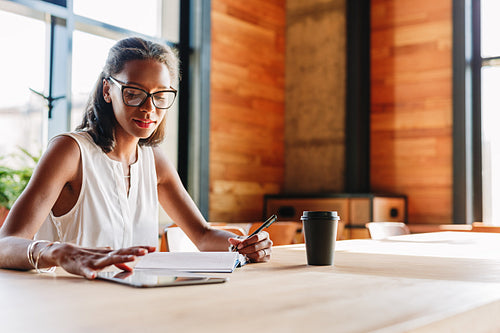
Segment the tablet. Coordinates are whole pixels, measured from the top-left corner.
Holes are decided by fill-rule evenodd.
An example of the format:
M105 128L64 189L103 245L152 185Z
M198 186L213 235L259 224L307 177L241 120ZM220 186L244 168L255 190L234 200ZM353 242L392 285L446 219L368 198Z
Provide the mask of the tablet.
M97 272L97 278L100 279L110 281L131 286L140 288L157 287L164 287L188 285L222 283L227 281L227 277L213 277L200 275L176 273L175 275L168 274L168 275L152 272L133 270L135 271L129 272L124 271L118 272Z

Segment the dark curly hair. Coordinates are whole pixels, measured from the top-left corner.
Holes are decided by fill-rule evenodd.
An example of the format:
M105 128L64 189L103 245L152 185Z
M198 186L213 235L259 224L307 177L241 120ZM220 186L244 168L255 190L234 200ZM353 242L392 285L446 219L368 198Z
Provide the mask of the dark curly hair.
M108 78L122 71L126 62L133 60L156 60L166 65L169 72L172 84L178 80L179 62L176 52L168 46L137 37L129 37L119 41L110 49L106 63L101 73L98 78L87 104L82 122L75 130L88 132L92 137L95 143L106 153L113 150L115 143L114 129L117 123L111 104L105 102L103 95L103 80ZM148 146L153 146L157 145L163 141L165 134L165 128L166 116L151 136L145 139L140 139L138 144Z

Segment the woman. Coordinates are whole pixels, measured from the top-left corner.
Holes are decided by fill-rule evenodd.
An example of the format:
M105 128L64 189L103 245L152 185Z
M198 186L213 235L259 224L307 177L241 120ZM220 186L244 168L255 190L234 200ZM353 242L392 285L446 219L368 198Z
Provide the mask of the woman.
M18 269L38 269L60 266L69 272L93 279L98 271L112 264L130 271L126 263L155 249L158 239L157 207L159 202L167 213L186 233L202 251L226 251L231 244L253 262L268 261L270 257L272 243L266 231L243 240L228 232L211 228L207 223L183 187L173 166L156 146L164 137L166 113L177 95L172 86L177 80L178 64L176 56L168 47L139 38L127 38L116 43L109 53L107 61L89 101L84 118L77 131L58 136L51 140L27 187L12 208L0 232L0 267Z

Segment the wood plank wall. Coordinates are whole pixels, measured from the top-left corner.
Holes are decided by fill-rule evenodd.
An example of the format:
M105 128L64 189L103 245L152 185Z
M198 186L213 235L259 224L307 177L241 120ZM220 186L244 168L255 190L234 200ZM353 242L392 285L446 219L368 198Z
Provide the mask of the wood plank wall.
M283 187L284 177L284 103L285 25L285 0L247 0L243 1L223 0L212 0L211 107L210 140L210 185L209 220L236 222L261 220L263 212L263 195L267 193L279 193Z
M371 191L403 193L408 195L409 202L409 223L452 223L452 0L372 0L371 67Z

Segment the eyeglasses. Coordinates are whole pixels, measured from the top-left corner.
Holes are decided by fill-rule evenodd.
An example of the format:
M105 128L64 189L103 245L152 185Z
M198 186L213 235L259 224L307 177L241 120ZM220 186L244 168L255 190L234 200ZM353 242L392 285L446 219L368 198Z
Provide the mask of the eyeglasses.
M175 100L177 90L173 89L159 91L152 93L150 93L142 89L134 87L126 86L124 82L119 81L111 76L108 78L121 89L122 95L122 99L125 105L134 107L142 105L148 97L151 97L153 102L154 106L159 109L167 109L171 107Z

